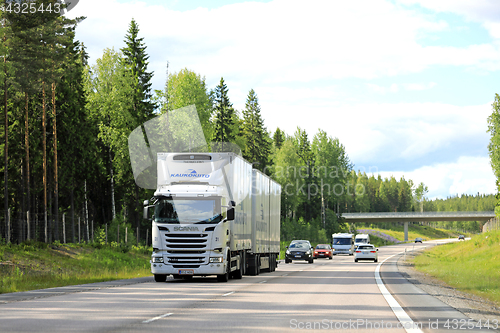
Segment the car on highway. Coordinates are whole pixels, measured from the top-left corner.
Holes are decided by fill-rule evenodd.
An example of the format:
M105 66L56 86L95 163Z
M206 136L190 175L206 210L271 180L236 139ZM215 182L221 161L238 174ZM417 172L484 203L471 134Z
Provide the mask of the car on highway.
M459 235L458 238L458 240L465 240L465 236L463 235Z
M423 239L422 241L422 238L418 237L416 238L415 239L415 243L422 243Z
M310 262L308 263L313 263L314 258L313 255L314 248L313 248L308 240L293 240L290 245L286 247L285 259L285 263L290 263L295 260L304 260Z
M376 249L374 245L370 244L364 244L358 246L354 254L354 261L357 262L360 260L373 260L374 262L378 262L378 249Z
M318 244L314 250L313 254L313 258L315 259L322 258L326 258L333 259L333 254L331 246L328 244Z

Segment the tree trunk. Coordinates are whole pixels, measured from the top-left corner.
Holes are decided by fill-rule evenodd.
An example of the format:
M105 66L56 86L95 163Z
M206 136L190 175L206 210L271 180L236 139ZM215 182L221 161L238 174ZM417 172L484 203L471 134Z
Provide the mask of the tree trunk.
M29 97L27 92L25 92L25 147L26 161L25 159L26 167L26 183L27 201L27 205L26 209L28 213L30 210L30 172L29 139L29 128L28 107Z
M72 243L75 243L75 224L74 205L74 183L72 180L71 193L71 199L70 197L71 203L71 219L72 237Z
M59 233L58 212L59 208L58 203L58 164L57 143L57 139L56 116L56 105L55 96L56 84L52 82L52 94L53 116L53 138L54 160L54 203L55 207L54 208L55 230L55 240L59 240Z
M43 173L42 177L43 183L44 213L45 219L45 242L48 242L47 235L47 217L46 219L47 213L47 167L46 144L46 118L45 87L45 83L46 82L42 81L42 141L43 169Z
M8 110L7 95L8 97L7 90L7 60L5 55L4 60L4 106L5 122L4 127L5 125L4 132L5 137L4 154L5 162L4 169L4 203L5 221L8 221L8 211L9 207L8 206ZM4 35L3 41L6 42L6 36ZM6 224L6 228L8 228L7 223Z
M109 150L109 162L111 181L111 190L112 208L112 215L113 221L116 217L115 198L114 183L114 179L113 168L112 163L111 150Z

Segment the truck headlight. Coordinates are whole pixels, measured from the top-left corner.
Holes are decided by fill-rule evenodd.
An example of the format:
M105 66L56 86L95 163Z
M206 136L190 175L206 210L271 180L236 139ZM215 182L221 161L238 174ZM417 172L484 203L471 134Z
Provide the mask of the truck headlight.
M222 263L223 261L223 257L210 257L209 259L209 263Z
M162 257L153 257L152 260L153 258L153 263L164 263L164 258Z

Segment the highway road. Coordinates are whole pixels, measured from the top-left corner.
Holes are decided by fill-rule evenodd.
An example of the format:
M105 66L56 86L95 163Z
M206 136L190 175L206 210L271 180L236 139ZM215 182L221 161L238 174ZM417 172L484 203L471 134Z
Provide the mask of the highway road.
M174 280L170 278L164 283L155 283L152 278L146 278L22 293L0 295L0 332L234 332L258 332L325 331L358 332L448 332L452 330L472 332L495 331L491 329L473 327L468 318L407 282L397 271L396 262L402 252L434 245L436 241L420 244L403 244L379 248L379 263L367 262L354 263L353 256L335 256L333 260L319 259L312 264L301 262L280 265L276 271L255 276L246 276L242 279L221 283L210 277L187 280Z

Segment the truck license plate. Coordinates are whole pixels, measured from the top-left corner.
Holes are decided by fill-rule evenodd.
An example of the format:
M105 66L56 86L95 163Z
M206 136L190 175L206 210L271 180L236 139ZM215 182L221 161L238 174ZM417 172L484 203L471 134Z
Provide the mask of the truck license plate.
M179 273L177 274L182 275L192 275L194 274L194 270L190 269L185 269L183 270L179 270Z

